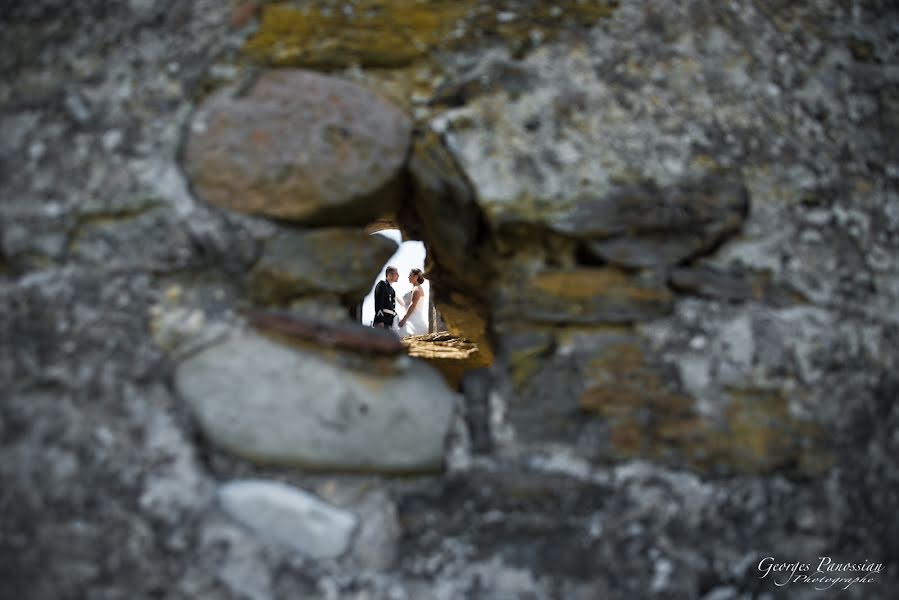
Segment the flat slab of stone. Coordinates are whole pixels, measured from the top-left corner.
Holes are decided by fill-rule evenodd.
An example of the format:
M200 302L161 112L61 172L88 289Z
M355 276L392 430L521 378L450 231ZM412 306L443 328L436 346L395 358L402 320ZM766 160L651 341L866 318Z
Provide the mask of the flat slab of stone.
M509 12L514 3L504 12L485 0L455 0L451 2L409 2L405 0L356 0L350 10L336 10L327 2L308 2L298 5L288 2L266 3L262 6L260 28L245 44L244 51L257 60L279 65L304 65L324 69L357 65L368 67L396 67L405 65L442 49L496 43L497 36L512 47L537 38L545 40L566 29L575 20L590 22L609 16L617 4L610 0L580 2L576 0L558 0L551 4L536 2L527 3L527 11L517 14Z
M252 273L254 294L263 301L276 303L303 295L326 293L355 296L361 299L369 291L381 268L397 249L397 244L392 240L380 235L371 235L359 229L345 228L322 228L307 230L296 230L284 229L265 243L261 256Z
M195 115L187 144L185 166L196 191L207 202L230 209L298 221L364 225L390 211L399 198L391 186L405 160L410 142L411 122L401 111L364 87L341 79L301 70L280 70L264 73L245 90L233 86L220 89L205 100Z
M744 220L749 204L747 190L738 180L715 177L706 177L701 179L668 186L658 186L651 182L618 187L607 195L592 199L584 198L555 226L561 231L582 237L600 237L627 234L656 234L663 232L669 235L696 234L703 239L712 240L725 233L734 232Z
M521 282L521 287L501 290L497 296L494 313L506 322L521 319L534 322L597 324L603 323L616 324L659 318L671 311L672 295L663 285L650 283L613 268L585 268L551 269L534 274L529 280Z
M491 363L490 359L483 353L475 343L452 335L447 332L440 332L431 334L403 338L402 342L408 349L409 356L423 360L441 372L450 386L454 389L459 389L462 377L471 370L488 367Z
M585 247L589 253L601 259L607 263L632 268L666 267L677 264L692 256L699 254L711 244L712 240L706 238L700 230L694 233L679 233L673 232L633 236L620 236L607 239L586 241Z
M180 363L176 371L176 385L181 396L190 404L205 434L220 447L257 462L292 464L318 469L363 472L424 472L441 470L444 460L444 444L457 400L436 370L415 360L397 373L362 372L339 365L340 353L327 354L278 343L246 328Z
M748 211L748 195L741 182L720 178L708 177L703 180L662 188L652 185L626 186L605 198L581 202L560 229L584 237L597 236L601 239L589 239L585 247L589 252L611 264L637 268L675 265L689 258L701 254L729 235L737 233Z
M347 552L358 519L352 513L335 507L304 491L276 481L260 480L236 480L223 485L219 491L219 500L222 507L231 517L247 526L264 539L292 548L312 558L336 558Z

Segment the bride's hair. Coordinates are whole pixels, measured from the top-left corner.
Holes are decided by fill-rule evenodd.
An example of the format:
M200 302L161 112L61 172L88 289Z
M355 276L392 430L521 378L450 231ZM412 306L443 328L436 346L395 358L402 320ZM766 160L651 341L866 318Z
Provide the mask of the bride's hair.
M421 269L414 268L416 269L411 269L411 274L416 276L416 280L419 285L423 284L425 280L425 278Z

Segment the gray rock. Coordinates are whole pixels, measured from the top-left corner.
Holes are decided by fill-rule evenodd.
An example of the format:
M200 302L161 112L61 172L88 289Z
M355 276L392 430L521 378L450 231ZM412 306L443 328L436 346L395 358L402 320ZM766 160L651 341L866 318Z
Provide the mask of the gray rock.
M707 243L699 233L691 234L669 234L647 235L637 237L623 236L600 240L588 240L585 245L589 253L611 264L634 268L659 267L675 265L692 256L703 249Z
M447 144L475 190L479 205L494 228L525 222L589 238L652 230L657 223L662 231L708 229L702 237L709 240L731 230L744 216L747 197L739 178L691 161L691 137L713 137L696 128L672 137L671 123L683 128L685 114L699 113L696 119L710 129L715 125L702 103L681 88L687 78L660 93L677 96L678 118L670 120L661 114L643 112L648 101L635 92L631 84L613 80L627 61L626 54L617 61L603 58L587 59L587 54L558 46L543 48L528 55L518 66L536 74L533 84L517 96L495 92L476 97L467 105L446 111L431 121L435 130L445 132ZM646 123L637 115L653 114ZM604 52L601 41L596 41L598 53Z
M731 302L741 302L751 300L761 301L777 306L787 306L807 301L804 297L790 286L773 280L768 272L754 272L737 268L723 269L710 266L699 266L672 269L668 283L679 292Z
M745 188L739 181L707 176L701 180L661 188L651 183L621 187L602 199L581 201L557 226L559 230L587 238L586 249L595 256L609 263L633 268L656 267L674 265L707 251L726 237L738 231L748 211L748 196Z
M732 586L718 586L710 591L702 597L702 600L733 600L739 597L738 590Z
M296 464L314 468L359 471L407 472L439 470L443 464L444 442L454 410L455 395L447 389L440 375L427 365L413 360L399 374L347 370L314 349L301 349L276 343L251 331L236 331L226 341L208 348L178 365L175 382L183 398L191 405L205 433L215 443L239 455L256 461Z
M370 289L378 274L379 270L398 248L395 242L381 235L371 235L359 229L324 228L304 231L284 229L265 243L262 256L251 274L254 295L260 300L269 303L281 303L297 296L330 293L351 296L361 300Z
M615 188L607 195L592 199L582 199L572 211L558 222L557 228L561 231L584 237L605 236L628 233L638 237L645 233L656 234L660 232L675 236L688 234L697 237L695 250L718 239L721 235L734 232L746 216L748 208L748 197L746 189L739 181L707 176L703 179L669 186L659 186L652 182Z
M450 288L478 287L478 282L483 281L488 262L482 259L484 250L478 247L478 237L482 218L472 190L453 158L435 134L431 133L415 141L409 163L410 176L415 196L414 208L419 222L415 224L421 231L422 238L428 241L428 251L439 257L440 269L447 272L444 278Z
M392 566L396 559L398 550L398 543L402 532L398 517L395 503L382 490L375 490L366 494L354 508L361 519L351 553L357 564L364 568L383 570Z
M465 412L464 417L471 441L472 451L482 453L486 453L492 450L493 444L490 428L490 417L489 394L492 386L489 369L481 368L467 371L460 382L460 388L465 397Z
M332 506L310 494L288 485L273 481L261 480L240 480L230 482L220 487L219 496L222 507L230 516L246 525L262 537L294 549L313 558L337 558L346 552L357 523L356 517L351 513Z
M199 195L208 202L235 210L307 222L325 220L330 223L364 224L392 210L400 196L392 186L407 155L412 123L397 109L363 87L341 79L300 70L281 70L263 73L244 90L238 85L221 89L208 98L194 118L186 150L186 168Z
M696 267L698 268L684 268L674 269L670 275L670 283L675 289L708 297L713 297L735 301L744 301L753 298L753 286L744 274L719 270L712 268Z
M301 318L310 318L325 322L336 323L345 323L348 319L349 313L340 297L333 295L316 295L314 296L304 296L291 301L288 308L291 314L297 315Z
M172 269L185 266L191 259L191 247L188 233L171 212L149 207L137 210L132 214L83 216L81 225L74 231L69 247L70 253L79 260L86 263L129 269L152 268L158 269L163 265ZM148 243L134 244L129 241L146 236Z

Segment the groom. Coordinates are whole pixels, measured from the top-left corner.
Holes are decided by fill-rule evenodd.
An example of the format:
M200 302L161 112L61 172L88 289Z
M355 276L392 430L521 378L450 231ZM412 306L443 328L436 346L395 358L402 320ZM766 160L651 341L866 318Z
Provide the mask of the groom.
M398 270L391 265L386 268L385 280L379 281L374 291L375 313L373 326L377 328L391 328L395 315L395 291L391 285L398 280Z

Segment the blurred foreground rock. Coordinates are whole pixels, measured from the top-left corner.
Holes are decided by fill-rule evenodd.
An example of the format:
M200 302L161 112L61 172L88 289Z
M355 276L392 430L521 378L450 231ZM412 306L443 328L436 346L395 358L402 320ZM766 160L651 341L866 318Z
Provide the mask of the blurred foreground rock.
M397 249L397 244L384 236L370 235L358 230L338 228L323 228L305 231L283 230L264 244L262 254L251 275L254 297L266 304L279 304L298 297L331 293L356 300L365 296L371 288L372 273L376 273Z
M178 366L175 379L178 390L194 410L206 435L214 442L236 454L258 462L288 464L313 468L352 471L416 472L439 470L443 465L446 437L456 401L436 371L415 361L402 366L397 373L366 372L341 366L341 359L277 343L248 331L241 331L191 357Z
M249 89L223 88L206 100L194 118L186 150L186 167L200 196L211 203L241 211L306 222L362 225L396 208L399 199L395 184L409 145L411 122L398 110L364 88L346 81L305 71L269 71L248 83Z
M262 537L296 549L305 555L315 558L337 558L346 551L357 522L352 514L338 509L302 491L283 484L266 481L232 481L222 487L219 492L220 501L225 511Z

